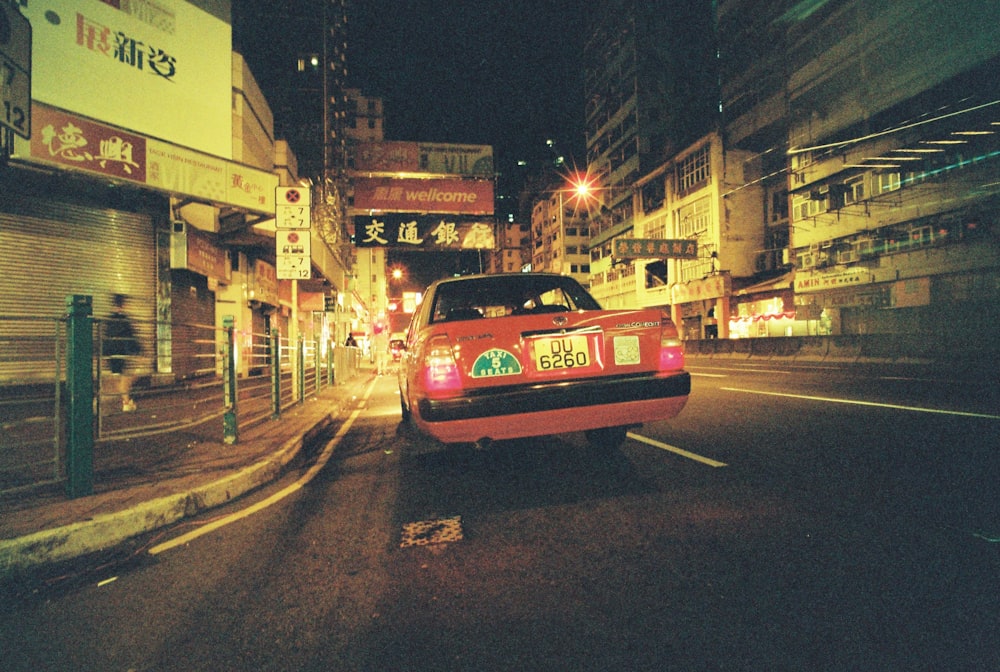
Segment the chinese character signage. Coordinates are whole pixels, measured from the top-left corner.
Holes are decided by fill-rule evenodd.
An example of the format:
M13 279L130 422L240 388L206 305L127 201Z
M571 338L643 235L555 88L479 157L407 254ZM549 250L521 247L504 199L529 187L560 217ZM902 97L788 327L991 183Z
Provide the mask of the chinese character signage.
M35 102L33 106L31 141L15 141L14 157L49 164L53 164L131 181L170 193L243 208L259 213L274 215L277 175L265 171L97 123Z
M233 66L231 25L191 2L175 0L33 0L19 3L33 30L31 81L34 100L149 137L158 138L227 159L232 158L232 114Z
M866 284L871 283L871 277L867 269L859 268L851 268L845 270L826 273L802 271L796 273L794 288L797 293L822 291L844 287Z
M355 232L354 242L357 247L377 247L381 246L431 251L449 249L495 249L494 224L489 221L474 221L430 215L387 214L378 216L354 216Z
M492 180L470 179L439 179L393 178L357 178L353 181L354 191L354 208L362 210L375 210L387 212L415 212L476 215L492 215L494 211L494 186Z
M676 283L671 286L671 304L682 304L705 300L718 298L731 295L732 285L731 277L727 271L706 278L685 283Z
M650 239L626 238L614 238L613 256L620 259L637 258L665 258L694 259L698 258L697 242L692 240Z
M38 105L35 110L31 147L32 156L54 163L111 176L145 182L146 176L146 139Z
M492 178L494 174L492 146L478 145L392 141L366 141L352 145L352 167L360 171L383 172L419 172L440 174L488 177Z

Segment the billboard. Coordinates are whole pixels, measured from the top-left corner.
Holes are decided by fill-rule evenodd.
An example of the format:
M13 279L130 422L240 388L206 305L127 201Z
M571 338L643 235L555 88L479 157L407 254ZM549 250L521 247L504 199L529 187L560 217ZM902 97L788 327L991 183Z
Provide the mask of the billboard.
M459 144L393 141L365 141L352 145L352 167L359 171L404 173L415 172L493 178L494 172L492 146Z
M444 217L437 215L385 214L376 216L354 216L355 232L354 241L355 247L391 247L426 251L488 249L496 248L493 222L466 218Z
M232 42L230 25L184 0L136 0L113 2L102 0L31 0L21 8L32 25L32 99L99 121L227 159L232 158L231 106L232 84Z
M275 211L274 197L278 179L275 174L102 124L41 104L33 104L31 141L15 138L13 159L53 165L130 181L166 192L243 208L255 212L273 216Z
M492 215L494 211L494 181L485 179L433 178L427 179L380 177L360 177L353 180L354 192L353 208L389 212L410 212L479 215Z

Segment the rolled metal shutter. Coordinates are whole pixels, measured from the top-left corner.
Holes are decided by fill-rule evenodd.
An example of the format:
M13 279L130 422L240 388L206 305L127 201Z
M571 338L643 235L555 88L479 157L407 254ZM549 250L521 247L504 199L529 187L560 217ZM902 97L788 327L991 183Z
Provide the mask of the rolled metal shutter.
M156 258L153 221L151 215L37 199L14 199L4 202L4 210L0 212L0 316L55 318L64 314L67 295L92 295L94 316L100 319L110 314L112 294L121 293L128 297L126 311L132 319L142 344L142 352L135 366L136 372L153 370L156 305ZM53 363L39 360L39 353L22 351L18 357L0 356L0 380L53 379ZM13 320L4 323L7 334L16 344L18 336L44 332L51 334L52 327Z
M209 289L206 277L184 270L174 270L171 274L171 310L173 318L172 339L172 360L173 372L179 379L204 375L216 375L215 353L217 338L214 328L215 318L215 295Z

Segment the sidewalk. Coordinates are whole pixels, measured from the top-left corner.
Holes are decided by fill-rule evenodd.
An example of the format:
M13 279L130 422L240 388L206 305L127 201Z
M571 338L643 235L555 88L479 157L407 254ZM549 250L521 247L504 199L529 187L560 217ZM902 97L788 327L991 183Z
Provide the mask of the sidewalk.
M153 531L225 503L277 478L285 466L298 455L307 439L324 431L360 396L372 372L366 368L342 385L327 387L286 412L279 419L266 421L241 431L238 444L223 444L221 419L164 434L132 439L124 438L95 447L94 495L69 500L61 487L0 498L0 581L37 566L68 560L114 547L134 536Z

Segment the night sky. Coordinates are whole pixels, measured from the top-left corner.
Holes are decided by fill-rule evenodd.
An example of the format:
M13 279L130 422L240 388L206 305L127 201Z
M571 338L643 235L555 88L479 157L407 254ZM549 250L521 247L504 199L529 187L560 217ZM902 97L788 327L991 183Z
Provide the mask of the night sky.
M582 52L586 19L582 2L534 0L410 0L402 3L383 0L352 0L349 12L347 61L350 85L384 99L386 140L492 144L498 171L507 172L520 159L541 163L555 157L544 141L551 138L569 163L584 164ZM270 96L292 66L298 49L305 49L298 34L303 21L316 23L320 0L233 0L234 47L242 52L266 96Z
M518 160L527 160L532 171L562 154L570 167L585 165L582 50L585 39L586 3L564 0L410 0L404 3L381 0L354 0L350 5L347 61L350 85L384 100L386 140L395 140L493 145L499 192L515 197L526 169L517 167ZM318 0L233 0L234 48L242 52L266 96L270 96L302 46L295 25L316 19ZM430 265L449 272L477 270L478 259L465 257L440 259ZM556 141L554 150L546 145L548 138Z

